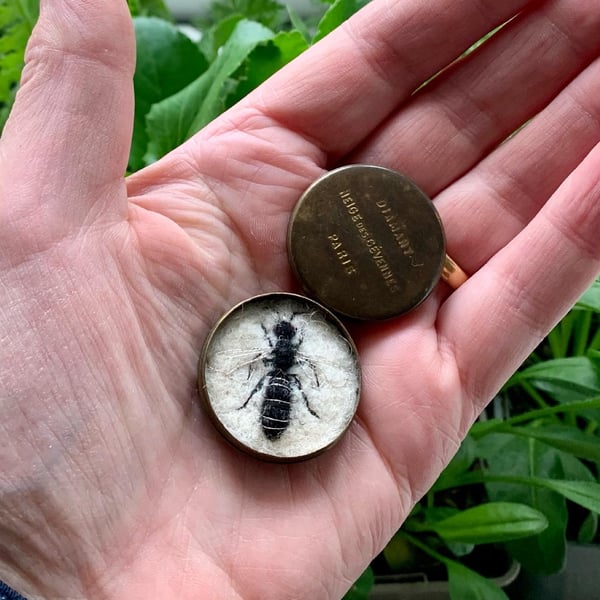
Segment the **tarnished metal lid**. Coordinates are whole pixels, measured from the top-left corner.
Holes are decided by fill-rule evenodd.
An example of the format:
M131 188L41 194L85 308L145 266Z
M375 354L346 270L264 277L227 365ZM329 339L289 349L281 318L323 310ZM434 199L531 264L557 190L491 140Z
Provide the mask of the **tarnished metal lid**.
M392 170L371 165L350 165L331 171L312 184L301 197L291 216L288 234L288 250L291 264L307 293L335 312L348 317L365 320L390 318L406 313L421 303L431 292L440 278L445 260L445 238L441 220L431 201L410 179Z

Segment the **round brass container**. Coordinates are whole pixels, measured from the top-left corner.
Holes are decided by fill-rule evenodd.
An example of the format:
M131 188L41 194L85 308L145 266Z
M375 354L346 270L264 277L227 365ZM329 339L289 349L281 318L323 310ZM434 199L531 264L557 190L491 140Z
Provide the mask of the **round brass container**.
M198 386L202 403L217 429L236 447L258 458L280 462L295 462L316 456L335 444L349 426L358 406L361 377L356 348L346 329L332 313L312 300L295 294L273 293L256 296L237 305L224 315L209 334L200 357L198 369Z
M356 319L386 319L406 313L421 303L431 292L440 278L445 260L445 239L441 220L430 199L407 177L386 168L366 165L350 165L330 172L312 184L301 197L291 216L288 234L288 250L291 264L307 293L335 312Z

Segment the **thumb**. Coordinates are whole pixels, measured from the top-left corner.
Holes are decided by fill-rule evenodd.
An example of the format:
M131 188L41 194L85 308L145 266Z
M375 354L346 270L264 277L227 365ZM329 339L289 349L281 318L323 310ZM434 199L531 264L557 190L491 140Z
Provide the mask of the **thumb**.
M133 117L133 91L132 80L135 58L135 45L133 31L125 0L42 0L39 19L28 44L21 83L11 115L5 127L0 146L0 189L10 197L10 206L3 205L3 213L10 211L13 221L32 216L48 225L60 225L63 232L107 210L123 211L125 204L123 177L127 163Z

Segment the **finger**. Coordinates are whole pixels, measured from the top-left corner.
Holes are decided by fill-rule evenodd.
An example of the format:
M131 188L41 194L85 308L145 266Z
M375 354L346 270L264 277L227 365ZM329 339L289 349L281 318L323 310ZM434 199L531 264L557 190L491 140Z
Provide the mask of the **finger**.
M523 231L462 287L451 295L442 308L439 321L442 344L452 350L470 399L481 407L481 403L490 398L590 284L600 271L600 159L600 145L595 147L581 164L558 189L548 203Z
M290 208L304 189L322 173L322 168L336 156L345 154L367 135L399 103L405 100L419 84L451 61L482 35L528 4L526 0L513 0L501 4L486 0L476 3L466 0L449 4L443 0L427 3L411 0L387 3L382 0L371 4L331 35L285 68L225 115L210 124L180 148L155 165L130 179L130 193L148 196L151 180L171 181L175 186L185 178L208 183L210 190L201 194L205 198L219 197L220 204L255 255L255 265L270 265L268 274L288 272L284 240ZM273 269L274 243L277 239L277 267Z
M473 273L523 229L564 180L577 166L600 140L600 60L598 60L571 83L556 99L519 133L500 147L470 172L437 196L436 205L444 221L448 247L454 257L468 272Z
M466 172L511 133L547 105L563 87L595 58L600 50L600 39L597 34L600 23L600 13L590 10L586 3L576 3L572 0L557 0L520 15L464 60L457 63L429 85L395 116L387 121L378 133L368 140L361 150L350 157L350 162L362 162L391 167L406 173L432 196Z
M12 113L3 133L1 170L2 180L9 181L12 202L3 209L11 211L12 220L28 216L35 212L35 221L48 224L81 224L106 208L95 202L106 195L106 186L117 184L124 174L130 142L133 113L132 77L134 61L134 40L126 3L121 0L104 0L93 2L66 0L58 3L47 0L41 3L40 16L28 45L21 84ZM124 196L121 211L126 206Z
M422 2L418 0L404 0L395 2L372 2L328 37L275 76L246 101L275 121L311 140L334 159L349 152L389 114L391 110L408 97L423 82L448 64L480 37L528 5L527 0L512 0L499 3L492 0L462 0L449 3L445 0Z

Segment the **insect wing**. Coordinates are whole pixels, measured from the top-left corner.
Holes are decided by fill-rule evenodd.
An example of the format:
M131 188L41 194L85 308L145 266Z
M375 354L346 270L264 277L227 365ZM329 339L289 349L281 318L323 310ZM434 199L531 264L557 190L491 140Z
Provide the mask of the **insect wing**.
M231 378L236 381L254 379L254 373L259 372L261 377L264 373L264 359L269 355L269 350L254 347L246 350L222 350L214 352L207 358L206 368Z

